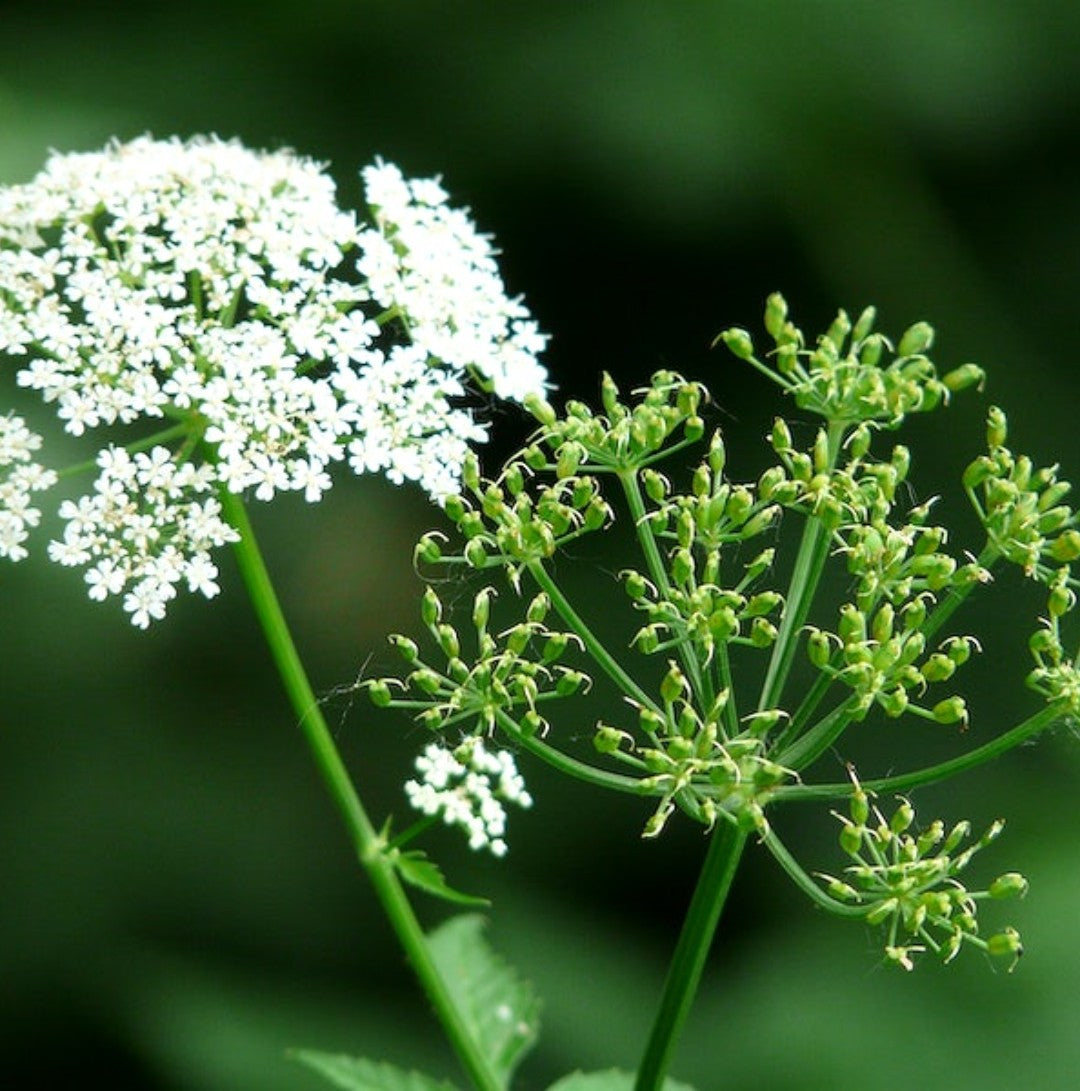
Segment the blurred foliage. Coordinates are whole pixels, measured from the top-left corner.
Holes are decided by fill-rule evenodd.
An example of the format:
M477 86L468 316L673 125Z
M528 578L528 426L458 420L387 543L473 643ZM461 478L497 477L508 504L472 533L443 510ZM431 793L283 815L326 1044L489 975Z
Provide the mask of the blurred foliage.
M358 198L355 169L379 153L417 174L437 172L502 245L507 277L555 336L548 359L562 393L593 396L601 367L628 385L660 366L676 367L712 385L737 469L753 474L777 402L763 380L706 346L724 325L755 325L765 294L780 288L809 327L873 301L891 328L925 317L938 327L942 360L984 363L1019 444L1080 474L1073 356L1080 261L1080 7L1070 2L814 0L495 4L474 0L290 0L172 4L8 2L0 48L0 182L29 178L50 148L94 149L112 135L214 132L331 159L346 203ZM233 574L219 602L181 604L149 635L86 600L76 577L38 561L3 571L0 742L0 1083L13 1087L59 1086L89 1074L115 1088L240 1091L317 1087L316 1077L283 1060L290 1045L360 1053L454 1074L315 779ZM1072 1087L1079 1061L1076 941L1078 744L1065 733L918 800L947 815L1011 819L997 852L1033 880L1019 915L1029 952L1013 977L993 976L977 962L909 977L876 971L869 938L815 913L757 852L741 878L675 1073L701 1087L782 1090L839 1086L868 1071L875 1087ZM605 803L535 772L536 810L514 822L510 859L494 867L445 842L450 879L496 896L492 938L545 995L545 1034L521 1086L536 1088L572 1066L634 1065L702 846L692 829L643 847L635 802ZM415 614L411 541L438 518L421 500L374 481L340 485L317 510L288 502L254 512L296 632L375 814L404 806L399 786L420 736L410 725L354 707L350 683ZM1008 645L1008 618L990 618L999 642L972 730L988 734L1018 717L1025 664ZM920 426L922 488L935 493L934 467L955 467L978 442L981 407ZM795 811L777 820L809 862L829 866L830 822ZM949 755L953 737L920 733L912 742L935 759ZM492 457L521 437L520 421L497 419ZM868 761L896 736L868 727ZM577 576L586 589L606 567L601 557Z

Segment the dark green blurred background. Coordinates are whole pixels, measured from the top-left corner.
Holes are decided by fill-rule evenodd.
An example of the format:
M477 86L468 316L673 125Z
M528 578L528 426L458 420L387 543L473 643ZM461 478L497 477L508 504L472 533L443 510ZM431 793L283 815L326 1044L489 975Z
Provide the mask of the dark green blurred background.
M922 316L937 324L942 363L976 359L990 369L990 391L917 428L916 487L941 492L934 468L954 470L976 451L987 398L1008 407L1016 444L1080 474L1074 370L1080 273L1080 4L994 0L891 2L473 2L53 3L6 3L0 39L0 183L28 179L50 149L94 149L112 135L217 133L331 160L345 203L357 201L356 169L379 153L416 175L438 173L502 245L505 274L553 336L548 362L563 393L592 395L602 368L630 384L663 365L711 382L740 477L761 469L761 438L780 402L762 380L707 346L725 324L758 326L764 295L780 287L808 329L874 301L891 332ZM179 1091L300 1091L320 1083L282 1057L290 1045L343 1050L454 1073L316 780L227 557L221 600L179 603L149 635L85 598L78 578L37 558L0 579L0 1086L31 1089L83 1084ZM1079 743L1065 733L915 800L929 816L1011 819L988 870L1023 869L1033 881L1029 900L1010 909L1029 950L1016 975L995 974L975 955L909 976L877 970L873 937L816 913L759 851L746 864L675 1070L701 1089L1075 1087L1080 1069ZM633 1066L703 844L691 828L642 846L643 808L529 774L538 806L513 820L510 857L499 865L469 857L455 839L434 839L453 880L496 896L491 938L542 988L547 1031L520 1084L534 1089L571 1067ZM373 481L340 485L318 509L286 501L254 513L300 644L375 814L404 807L399 785L421 738L407 723L369 712L346 691L366 663L387 666L385 630L416 628L411 541L439 518L422 498ZM984 612L988 635L971 738L988 737L1033 709L1020 684L1028 665L1011 607ZM831 819L795 811L777 821L812 869L836 867ZM863 758L873 772L895 763L902 728L865 725ZM909 728L912 762L956 753L956 735ZM569 580L590 591L617 560L589 554ZM523 427L510 415L495 423L504 449Z

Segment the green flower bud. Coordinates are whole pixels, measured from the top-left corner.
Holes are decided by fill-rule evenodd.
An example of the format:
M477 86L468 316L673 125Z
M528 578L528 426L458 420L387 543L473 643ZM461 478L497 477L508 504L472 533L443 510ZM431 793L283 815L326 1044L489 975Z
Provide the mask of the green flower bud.
M530 737L546 733L549 725L545 719L533 709L528 709L521 718L519 725L520 729L525 736Z
M775 521L781 510L779 504L773 504L760 510L746 521L741 528L741 536L745 539L752 538L768 529Z
M872 634L874 639L881 643L888 641L893 635L895 611L891 604L886 601L875 614L872 625Z
M891 718L898 718L907 710L910 700L906 691L900 686L890 691L880 695L879 702L886 715Z
M721 434L717 429L711 439L707 458L709 466L714 475L718 477L722 474L726 461L726 451Z
M1003 446L1007 438L1007 420L1003 411L995 406L988 411L986 436L988 446L992 451Z
M568 697L587 687L591 681L588 675L583 672L575 670L564 670L556 683L556 694L560 697Z
M548 463L547 456L539 445L534 444L526 448L522 456L526 465L533 470L539 470L545 468Z
M647 735L656 736L665 731L668 726L667 720L661 713L643 706L639 711L639 726Z
M726 514L735 526L741 525L747 518L753 506L754 499L752 493L744 487L736 487L731 491L726 508Z
M771 466L764 471L758 481L758 494L762 501L769 501L773 499L777 489L786 479L785 470L780 466Z
M962 482L965 489L974 490L988 480L995 471L993 462L985 456L980 456L967 466L962 477Z
M852 460L860 460L865 457L870 447L872 435L870 428L865 424L860 424L852 433L847 443L847 449Z
M807 650L810 661L817 669L822 669L828 665L831 657L831 646L828 634L820 629L810 627L807 643Z
M556 466L556 475L560 480L573 476L577 471L584 457L585 452L577 442L566 442L559 450Z
M942 378L944 385L952 392L959 392L975 385L980 391L984 387L987 375L982 368L973 363L966 363L946 373Z
M661 474L650 468L646 468L642 473L642 480L647 496L656 503L662 503L670 494L671 489L670 482Z
M703 464L698 466L694 472L692 480L692 492L695 497L703 497L709 494L711 490L712 479L710 470L708 466Z
M951 853L970 835L971 827L971 823L966 819L958 822L950 831L941 849L941 855L947 855Z
M419 661L419 650L415 642L411 639L400 634L393 634L388 638L408 664L414 664Z
M1048 597L1047 608L1052 617L1061 617L1073 609L1077 600L1075 592L1063 583L1059 583L1052 587Z
M632 601L637 602L645 598L651 585L641 573L634 570L627 569L621 572L620 576L623 580L627 595Z
M601 529L611 518L611 510L606 502L597 497L589 504L584 513L583 524L586 530L593 531Z
M770 438L772 447L779 455L792 450L792 439L789 426L785 420L781 418L776 418L772 430Z
M670 565L670 573L673 581L680 586L686 586L693 580L695 568L692 555L688 549L680 548L673 553Z
M840 608L839 635L844 645L861 644L867 640L866 616L852 604L846 603Z
M624 739L632 744L632 738L625 732L599 722L593 738L593 745L600 754L612 754L618 751Z
M464 553L466 562L472 567L477 568L481 568L485 566L487 559L487 553L483 543L479 538L473 538L466 545Z
M844 341L851 329L850 319L844 310L840 310L824 335L824 340L834 347L837 353L843 350Z
M390 688L386 680L380 679L367 683L368 695L373 705L382 708L390 705L392 698Z
M555 663L565 652L570 640L570 635L562 632L551 633L545 642L542 652L542 661L546 664Z
M840 848L848 855L854 857L858 856L862 843L863 826L845 823L840 831L839 840Z
M859 353L859 362L865 366L873 368L878 366L885 347L885 340L880 334L873 334L865 339Z
M958 696L953 696L937 703L932 710L932 715L935 721L941 724L950 724L959 722L966 726L968 715L966 704L963 698Z
M988 892L991 898L1000 899L1025 896L1029 885L1027 879L1019 873L1011 872L1000 876L989 885Z
M540 591L530 602L526 614L526 620L531 624L541 624L546 619L551 607L550 599L546 593Z
M421 726L429 730L438 730L442 727L443 719L443 711L435 707L424 710L417 718Z
M872 306L867 306L860 314L856 321L851 334L853 342L861 342L871 333L876 317L876 308Z
M435 564L443 557L439 542L440 535L435 532L427 532L418 542L414 550L414 564L418 565L422 563Z
M695 442L703 436L705 431L705 422L701 417L695 414L687 417L683 425L683 432L685 439L691 442Z
M799 350L796 343L787 343L779 344L774 357L777 369L783 376L791 376L797 373L798 367L798 358Z
M767 615L773 612L783 601L783 596L775 591L764 591L751 596L747 602L744 612L745 616L754 617Z
M443 679L434 671L428 668L419 668L411 673L407 679L409 686L431 695L435 695L442 689Z
M766 304L764 319L764 324L768 333L776 340L782 336L787 319L788 309L786 301L780 293L776 292L769 295Z
M753 345L751 336L746 330L739 328L731 328L724 331L718 336L717 340L722 340L726 346L737 358L748 361L753 358Z
M652 624L643 627L637 632L631 642L631 646L635 646L644 654L653 654L659 646L660 625Z
M428 586L423 593L421 604L421 616L425 625L429 627L436 625L440 621L442 614L442 607L441 602L432 588Z
M460 655L460 643L456 632L449 624L440 624L435 627L435 635L441 649L448 658L453 658Z
M1037 523L1037 529L1040 534L1045 535L1053 534L1068 525L1073 515L1072 510L1066 505L1059 505L1043 512L1039 517Z
M950 679L955 672L957 666L954 660L942 653L933 653L919 669L924 680L928 683L937 683Z
M613 420L617 416L622 407L619 402L619 391L617 386L609 373L605 371L602 376L601 391L601 397L605 410Z
M1023 953L1023 946L1018 932L1013 928L1009 927L987 940L987 951L994 958L1011 958L1014 966Z
M1060 563L1070 563L1080 558L1080 531L1072 528L1064 531L1053 540L1048 549L1048 553L1053 560Z
M660 689L661 698L667 703L672 703L682 697L686 690L686 680L678 666L674 661L669 661L669 670L661 682Z
M923 354L932 346L934 338L934 330L927 322L921 321L909 327L902 336L897 347L897 354L901 357Z
M543 397L536 394L526 395L524 406L529 413L543 426L549 428L557 422L557 414L551 405Z
M903 799L891 818L889 822L889 827L892 833L896 834L900 834L906 831L910 826L914 820L915 812L909 801Z

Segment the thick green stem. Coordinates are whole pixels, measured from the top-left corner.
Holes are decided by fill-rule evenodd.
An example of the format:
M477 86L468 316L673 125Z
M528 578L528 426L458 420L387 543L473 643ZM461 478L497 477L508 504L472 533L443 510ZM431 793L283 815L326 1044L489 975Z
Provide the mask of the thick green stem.
M806 524L796 559L780 625L758 704L759 711L778 707L798 644L798 635L808 615L827 559L830 540L830 532L820 517L811 514ZM831 421L828 426L828 468L834 466L840 450L845 427L843 422Z
M663 1085L678 1038L692 1005L716 928L746 842L747 834L729 822L720 822L711 835L709 849L672 960L659 1007L636 1078L634 1091L658 1091Z
M319 771L342 818L360 860L375 889L378 898L460 1062L479 1091L504 1091L503 1086L472 1036L432 958L422 928L384 851L386 846L369 819L333 739L293 641L242 502L223 487L221 498L226 517L241 536L235 547L238 564L254 608L284 686Z
M661 550L649 523L646 505L637 478L638 469L619 470L617 475L624 490L640 547L645 557L650 574L663 598L671 598L671 589L666 568ZM712 690L693 650L681 642L677 649L681 662L702 707L708 707L712 700Z
M1066 717L1068 713L1067 702L1060 702L1048 706L1010 730L987 743L950 760L904 774L860 782L863 788L877 792L903 791L944 780L996 758L1027 741ZM814 785L789 785L777 788L770 795L770 803L820 801L850 796L852 789L850 782Z

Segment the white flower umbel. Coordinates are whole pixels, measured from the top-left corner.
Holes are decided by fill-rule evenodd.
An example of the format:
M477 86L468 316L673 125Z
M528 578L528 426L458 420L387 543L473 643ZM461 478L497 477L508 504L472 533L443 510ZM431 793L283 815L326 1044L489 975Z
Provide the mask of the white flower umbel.
M404 788L412 806L425 815L434 816L441 815L445 824L460 827L467 835L470 848L477 850L486 848L496 856L503 856L507 850L505 838L507 819L504 803L513 803L526 809L532 806L532 800L511 754L506 751L489 751L480 737L473 735L452 750L436 743L429 744L414 762L420 779L407 781Z
M334 184L320 165L287 151L257 152L214 137L160 141L144 137L93 153L54 155L31 183L0 188L0 351L23 361L16 382L41 393L74 437L104 426L143 424L133 439L148 447L147 420L169 430L174 443L123 464L119 448L106 448L94 492L61 508L70 526L50 554L63 564L86 565L93 598L121 594L136 625L160 617L179 584L210 595L216 587L209 551L230 537L205 495L220 487L266 500L290 490L316 502L330 486L332 464L344 461L357 473L380 472L395 482L416 481L438 500L454 491L467 446L486 437L466 403L469 376L516 401L543 390L546 374L536 355L546 342L519 301L507 298L489 243L433 180L406 181L395 167L382 163L364 172L376 226L337 206ZM28 468L11 496L3 495L0 553L16 557L36 516L25 504ZM137 495L150 457L160 478L151 496ZM191 531L196 511L215 526Z
M38 524L42 512L31 503L33 493L44 490L55 483L56 475L33 460L32 456L41 447L41 438L28 429L23 419L12 414L0 417L0 556L16 561L28 556L24 544L30 530Z
M452 369L476 368L489 382L496 395L519 401L544 387L546 373L536 358L547 342L519 299L507 298L489 238L478 233L467 212L447 206L447 194L437 179L407 180L396 166L379 161L363 171L367 200L375 214L376 227L364 233L358 267L380 305L398 311L406 321L413 343Z

